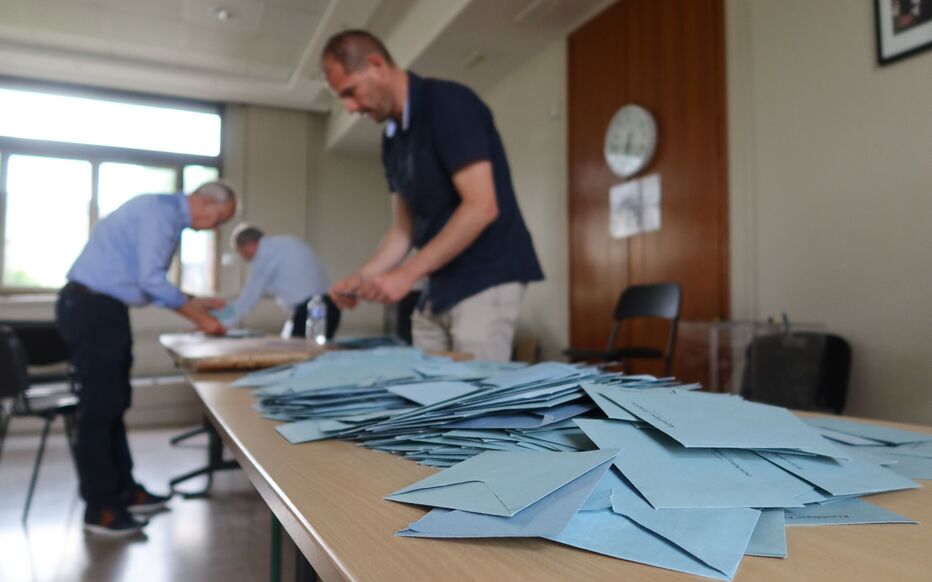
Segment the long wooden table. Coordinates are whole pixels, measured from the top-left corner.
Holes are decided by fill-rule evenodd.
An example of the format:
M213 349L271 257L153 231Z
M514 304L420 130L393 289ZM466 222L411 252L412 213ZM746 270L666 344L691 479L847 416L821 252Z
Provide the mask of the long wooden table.
M538 539L433 540L395 537L393 533L425 514L425 510L384 500L383 496L434 472L430 469L391 455L363 448L349 442L331 441L291 445L274 430L276 422L262 419L253 407L254 399L249 390L230 387L237 374L196 374L189 377L213 425L290 537L324 581L350 580L357 581L517 580L534 582L565 580L695 581L701 578L603 556ZM932 581L932 487L914 490L871 496L871 502L919 521L922 525L883 525L788 528L789 559L745 557L735 581L834 580L874 582L878 580ZM932 428L891 423L879 424L932 433Z

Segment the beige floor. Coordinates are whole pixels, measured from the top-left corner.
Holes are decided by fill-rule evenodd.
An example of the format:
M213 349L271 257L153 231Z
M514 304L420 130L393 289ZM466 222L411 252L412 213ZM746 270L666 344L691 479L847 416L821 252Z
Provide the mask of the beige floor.
M112 582L214 581L233 582L268 579L269 565L270 513L241 471L218 473L210 498L187 500L176 497L170 503L170 510L153 517L143 536L129 541L104 540L85 535L82 529L83 504L77 494L77 481L62 435L52 435L42 467L27 528L20 526L20 515L39 437L35 436L8 436L0 458L0 581L5 582ZM165 493L169 477L200 466L205 459L204 438L199 436L183 447L169 447L168 440L178 429L138 431L130 436L136 466L135 477L154 492Z

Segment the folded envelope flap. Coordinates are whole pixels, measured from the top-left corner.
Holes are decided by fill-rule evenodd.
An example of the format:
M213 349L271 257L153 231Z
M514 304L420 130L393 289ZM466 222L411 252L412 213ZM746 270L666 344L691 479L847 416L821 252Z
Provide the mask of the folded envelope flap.
M386 499L421 505L450 509L457 509L477 513L500 516L511 516L513 512L495 493L488 485L480 481L465 481L446 485L415 490L404 493L397 493L387 496Z
M391 500L425 504L495 515L512 515L592 469L615 457L617 450L598 450L582 452L491 452L482 453L385 497ZM495 504L490 501L494 497L500 504L497 511L492 510ZM434 503L426 503L413 499L430 499ZM463 497L467 493L472 497Z
M457 511L436 508L397 534L404 536L446 537L523 537L556 535L566 527L611 465L609 460L546 496L513 516L484 515L475 512Z
M743 508L654 509L633 490L630 485L618 478L618 483L613 486L611 495L612 511L626 517L688 553L698 560L730 577L736 572L761 514L759 510Z

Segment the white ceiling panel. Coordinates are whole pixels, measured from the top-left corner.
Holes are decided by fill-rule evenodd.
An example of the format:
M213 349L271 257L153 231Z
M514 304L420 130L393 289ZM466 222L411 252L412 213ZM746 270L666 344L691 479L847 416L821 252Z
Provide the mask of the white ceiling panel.
M159 18L180 21L182 16L182 12L183 0L97 0L97 3L103 8L111 11L129 14L158 17Z
M329 0L264 0L264 3L270 6L285 7L300 10L305 10L309 12L321 12L326 9L329 2Z
M612 0L0 0L0 75L5 75L223 101L252 103L325 112L331 109L332 99L319 73L319 54L328 36L344 28L369 28L398 45L399 56L415 70L468 83L480 90L508 74L543 46L566 33L579 18ZM375 141L378 132L364 126L343 132L351 149ZM478 51L484 56L474 66L463 66ZM216 16L221 8L229 10L230 19L222 20Z
M152 58L146 60L163 63L175 62L179 57L178 51L184 41L184 27L177 19L171 20L158 16L124 12L111 12L107 14L108 36L115 51L118 46L124 49L129 45L138 45L139 51L136 53L153 50Z
M0 27L20 27L26 25L28 22L25 15L21 0L0 0Z
M33 0L23 3L29 24L40 39L45 31L68 33L76 36L93 37L102 37L105 32L102 22L103 10L96 4L72 1Z
M314 12L274 7L267 7L257 32L259 36L306 43L308 37L314 33L323 15L323 11Z
M256 34L262 19L265 5L257 0L184 0L183 7L183 20L187 23L229 32L244 34ZM222 11L226 11L227 17L223 18Z

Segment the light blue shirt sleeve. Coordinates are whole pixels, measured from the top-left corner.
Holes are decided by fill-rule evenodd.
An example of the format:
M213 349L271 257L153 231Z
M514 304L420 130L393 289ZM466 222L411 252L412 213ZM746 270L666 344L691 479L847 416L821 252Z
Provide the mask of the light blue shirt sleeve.
M243 290L238 298L232 305L234 312L233 317L227 321L231 327L236 326L258 303L262 298L273 274L267 261L262 260L257 256L252 262L249 275Z
M176 309L182 306L187 300L185 294L169 282L167 273L178 242L179 235L174 225L167 221L155 219L140 221L138 234L140 243L137 250L139 287L152 304L161 307Z

